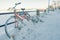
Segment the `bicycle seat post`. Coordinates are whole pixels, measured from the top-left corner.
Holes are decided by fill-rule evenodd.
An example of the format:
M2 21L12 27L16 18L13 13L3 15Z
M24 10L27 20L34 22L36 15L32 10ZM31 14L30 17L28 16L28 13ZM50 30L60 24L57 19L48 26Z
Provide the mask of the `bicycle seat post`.
M19 17L15 16L19 13L16 12L16 6L22 3L20 1L19 3L15 3L15 6L13 7L14 9L15 19L16 23L15 24L15 28L19 27L18 26L18 23L17 20L18 22L17 18Z

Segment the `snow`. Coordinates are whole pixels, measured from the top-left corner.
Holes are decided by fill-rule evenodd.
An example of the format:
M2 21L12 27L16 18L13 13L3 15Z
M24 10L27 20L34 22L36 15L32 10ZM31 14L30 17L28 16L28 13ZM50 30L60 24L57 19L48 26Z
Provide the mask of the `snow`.
M45 13L41 14L42 16L40 16L40 18L43 22L38 22L39 23L33 24L31 21L28 22L28 21L25 20L24 18L24 23L26 23L26 25L25 26L23 25L23 26L21 30L18 30L18 29L12 29L12 30L11 29L9 33L12 35L15 35L15 40L60 40L60 10L57 9L55 11L51 11L50 12L45 14ZM4 33L2 35L0 35L0 40L13 40L13 38L10 39L6 36L6 34ZM10 25L10 26L13 26L13 25ZM1 33L0 34L1 34Z

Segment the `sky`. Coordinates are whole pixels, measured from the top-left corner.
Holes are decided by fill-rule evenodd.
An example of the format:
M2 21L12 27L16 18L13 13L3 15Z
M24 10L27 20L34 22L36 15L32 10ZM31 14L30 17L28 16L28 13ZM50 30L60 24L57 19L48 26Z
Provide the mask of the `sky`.
M20 2L22 3L15 8L43 8L41 9L49 7L48 6L48 0L0 0L0 10L3 9L8 9L9 7L13 7L16 2ZM52 2L52 0L49 1Z

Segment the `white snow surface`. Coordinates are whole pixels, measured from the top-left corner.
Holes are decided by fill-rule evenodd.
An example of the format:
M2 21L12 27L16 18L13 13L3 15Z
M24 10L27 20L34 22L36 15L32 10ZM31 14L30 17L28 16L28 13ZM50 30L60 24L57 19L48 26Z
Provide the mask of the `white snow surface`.
M23 26L21 30L13 29L8 32L12 35L15 35L15 40L60 40L60 10L56 9L58 10L52 11L48 12L50 13L44 14L44 13L40 15L44 15L43 16L39 18L44 22L39 22L35 24L33 24L30 20L29 22L25 20L24 19L24 23L26 23L26 26ZM0 32L0 40L14 40L12 38L10 39L6 36L5 31L2 35ZM1 29L0 30L5 29L3 28ZM12 26L13 28L13 25L9 25Z

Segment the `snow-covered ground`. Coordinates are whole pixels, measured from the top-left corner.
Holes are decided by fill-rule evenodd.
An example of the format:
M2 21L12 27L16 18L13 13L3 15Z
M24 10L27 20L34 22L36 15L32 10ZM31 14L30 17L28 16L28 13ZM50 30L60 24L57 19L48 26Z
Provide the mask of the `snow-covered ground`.
M35 24L31 24L33 23L30 21L29 22L25 20L24 21L26 24L26 26L23 26L23 28L21 30L13 29L9 32L10 34L15 35L15 40L60 40L60 10L57 9L57 10L49 12L50 13L44 14L46 13L40 14L43 16L40 16L40 19L44 22L39 22ZM10 39L7 37L4 31L4 28L0 28L0 31L3 33L0 33L0 40L12 40L12 38ZM10 27L14 27L14 24L13 24L11 25L10 26ZM2 32L2 30L3 30L3 31Z

